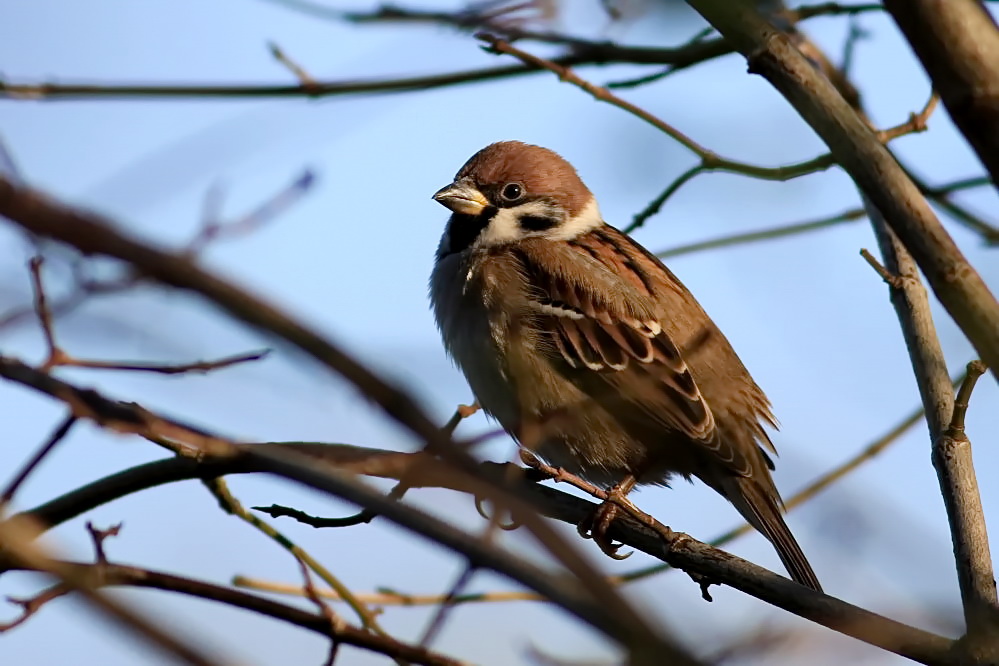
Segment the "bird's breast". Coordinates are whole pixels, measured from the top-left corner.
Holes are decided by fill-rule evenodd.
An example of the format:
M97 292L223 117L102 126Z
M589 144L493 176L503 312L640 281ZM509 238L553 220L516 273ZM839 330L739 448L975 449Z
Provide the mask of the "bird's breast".
M431 276L430 287L434 313L447 352L465 376L480 406L507 428L513 428L519 419L519 413L507 362L510 340L510 330L501 306L495 302L496 294L503 290L498 277L489 270L484 258L473 253L464 252L445 256L438 261Z

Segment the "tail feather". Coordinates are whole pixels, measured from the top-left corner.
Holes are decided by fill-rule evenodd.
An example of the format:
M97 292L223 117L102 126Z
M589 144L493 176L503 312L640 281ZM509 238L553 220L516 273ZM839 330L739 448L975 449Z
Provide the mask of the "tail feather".
M722 485L725 495L753 527L764 535L773 544L783 564L793 580L816 591L822 592L821 584L798 543L783 518L778 496L770 493L751 477L731 477Z

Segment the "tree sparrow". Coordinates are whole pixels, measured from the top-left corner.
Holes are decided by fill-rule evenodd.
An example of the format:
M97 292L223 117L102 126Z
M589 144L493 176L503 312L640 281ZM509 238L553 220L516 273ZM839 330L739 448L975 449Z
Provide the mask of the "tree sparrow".
M749 523L772 542L793 580L820 591L817 577L782 517L782 502L770 473L774 465L764 449L777 453L762 425L777 426L768 400L743 365L731 345L683 284L651 253L623 233L603 221L595 199L571 165L551 150L518 142L498 142L479 151L459 170L454 182L435 193L434 199L453 211L439 245L429 287L433 310L447 351L465 375L481 407L524 446L552 464L624 496L637 484L667 485L672 474L698 478L729 500Z

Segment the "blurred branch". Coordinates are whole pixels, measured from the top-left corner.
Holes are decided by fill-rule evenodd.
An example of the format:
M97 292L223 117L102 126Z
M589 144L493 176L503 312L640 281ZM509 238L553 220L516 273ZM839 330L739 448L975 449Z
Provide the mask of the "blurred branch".
M201 228L187 244L183 252L193 258L204 252L215 241L244 236L259 230L262 226L272 221L301 200L312 188L316 181L316 176L311 170L307 169L290 183L270 196L248 213L231 220L221 221L213 214L206 214ZM208 201L215 199L209 191Z
M99 592L94 580L79 569L51 557L35 543L33 530L23 521L8 520L0 521L0 563L7 563L6 568L26 568L51 575L59 581L59 589L78 593L92 607L116 623L156 646L164 653L193 666L217 666L221 663L210 657L200 648L195 646L185 637L173 632L165 631L156 620ZM25 606L25 613L29 616L32 608Z
M765 569L700 542L684 534L671 531L653 520L654 527L643 525L626 516L612 523L609 536L685 571L692 572L718 584L726 584L793 613L850 636L926 664L943 664L952 641L902 624L803 587ZM321 445L311 445L310 462L296 472L277 461L289 459L277 454L296 452L295 444L241 445L239 457L205 463L186 458L173 458L139 466L96 482L10 520L32 519L49 527L115 498L162 484L191 478L253 472L266 472L299 480L318 489L330 488L329 483L339 477L331 474L330 466L340 454L337 446L328 446L331 459L323 461ZM593 512L595 503L524 479L515 485L515 492L547 516L574 525ZM432 537L440 543L469 555L476 564L502 571L489 561L504 550L485 546L480 541L455 530L445 539L443 530ZM372 504L387 517L412 530L416 525L397 519L402 511L421 513L385 499L379 504L371 497ZM479 479L510 478L507 465L481 463ZM520 557L508 566L529 567ZM452 472L441 478L452 488ZM558 580L547 573L546 587ZM449 539L461 540L465 547L456 547ZM528 585L549 598L547 590ZM667 544L663 544L663 530L670 534ZM424 526L433 520L423 516ZM345 447L356 453L358 447Z
M999 29L983 3L975 0L885 0L884 5L899 27L928 74L955 124L971 145L995 182L999 184Z
M698 663L671 645L662 633L643 636L640 627L622 626L615 607L624 601L612 602L590 579L584 587L580 571L573 577L556 577L507 551L487 543L417 509L402 504L362 484L334 466L317 464L317 445L297 447L259 445L238 447L235 443L157 415L136 404L111 400L91 390L81 389L9 358L0 357L0 376L42 392L66 403L78 414L112 430L137 434L155 440L166 438L199 449L198 457L179 457L169 460L178 466L144 466L143 473L111 479L106 485L98 483L84 489L71 500L71 506L57 501L48 508L64 516L77 515L87 501L107 502L120 495L182 478L209 478L231 473L263 472L287 478L369 508L404 528L424 536L482 566L502 574L534 590L621 643L641 663L652 663L652 654L673 654L679 665ZM462 470L447 466L439 476L467 488L473 488L475 493L489 493L491 488L509 488L511 479L504 475L485 475L476 463L469 476ZM518 511L519 519L546 538L520 506L529 506L505 492L492 494L495 500ZM429 454L388 454L391 463L416 461L417 467L424 472ZM364 450L355 446L335 450L338 456L345 454L348 460L365 465ZM15 524L41 522L52 524L44 517L27 518L22 514L6 521ZM403 468L401 477L411 486L417 483ZM379 466L382 452L374 451L374 465ZM171 470L165 478L155 473L165 467ZM613 591L613 587L599 576L600 585ZM216 464L202 464L195 460L215 460Z
M54 328L52 311L48 305L48 301L42 277L43 258L37 254L29 263L34 295L34 309L43 333L48 352L47 357L40 369L46 372L58 367L73 367L108 370L146 372L169 375L185 374L194 372L205 373L243 363L262 359L271 352L267 349L234 355L211 361L200 361L182 364L165 364L141 362L109 361L77 358L68 353L57 343Z
M986 244L993 246L999 244L999 229L953 201L950 195L955 192L973 187L979 187L994 184L988 176L964 179L950 184L950 188L946 185L933 188L909 169L903 166L906 174L919 189L926 196L943 211L956 221L982 235Z
M41 462L66 436L76 421L76 417L70 415L65 418L53 432L45 443L37 450L35 454L13 478L0 497L0 512L4 509L5 505L9 504L20 487Z
M772 26L746 3L730 3L723 0L687 0L747 57L752 71L763 75L780 91L829 146L833 155L877 208L914 257L930 282L936 295L998 379L999 370L999 304L981 277L969 263L937 219L919 191L864 121L828 80L807 60L786 35Z
M316 86L316 81L303 67L293 60L276 43L270 42L268 47L273 57L290 71L298 80L301 85L307 87Z
M445 602L449 597L439 594L411 594L380 587L375 593L358 593L357 598L366 603L379 606L418 606L437 605ZM467 593L450 597L450 603L455 604L520 601L539 601L544 599L534 592L518 591L492 591L477 593ZM300 585L278 583L250 578L243 576L234 576L232 582L233 586L280 594L304 596L305 592ZM336 593L331 591L319 591L323 597L335 601L343 601Z
M177 593L246 610L300 627L343 643L417 664L432 666L459 666L463 663L432 651L371 633L361 628L344 623L332 628L326 617L233 589L193 579L136 567L107 563L99 565L61 561L60 566L74 573L80 580L86 580L94 587L133 587ZM29 602L33 613L41 606L64 593L64 588L57 586L23 602ZM12 569L38 570L32 567L17 566Z
M216 499L219 505L226 513L238 517L264 534L284 548L304 566L313 570L344 600L360 619L364 628L384 637L390 636L376 620L375 614L362 601L358 600L349 588L337 577L310 554L276 529L245 509L240 501L232 495L224 479L216 477L202 480L204 484Z

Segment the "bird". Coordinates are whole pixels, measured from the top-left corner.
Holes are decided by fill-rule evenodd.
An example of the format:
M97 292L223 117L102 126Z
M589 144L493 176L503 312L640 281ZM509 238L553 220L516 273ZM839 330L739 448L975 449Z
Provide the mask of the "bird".
M819 580L783 518L783 503L772 477L774 447L765 427L778 428L770 403L724 335L681 281L654 255L628 235L605 222L595 198L571 164L551 149L515 141L500 141L478 151L461 167L453 181L432 196L452 212L440 240L429 282L430 303L446 352L464 375L480 407L525 448L556 467L624 497L637 485L668 486L672 477L697 478L731 502L741 515L772 543L792 580L821 592ZM616 547L598 540L605 552L612 555ZM607 514L597 522L606 530Z

